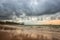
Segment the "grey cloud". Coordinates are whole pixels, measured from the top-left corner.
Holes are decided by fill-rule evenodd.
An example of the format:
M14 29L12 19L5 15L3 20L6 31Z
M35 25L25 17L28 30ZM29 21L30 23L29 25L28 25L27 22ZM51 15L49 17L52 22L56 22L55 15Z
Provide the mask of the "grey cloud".
M60 12L60 0L0 0L0 16L7 16L7 17L11 16L13 12L15 12L17 16L18 16L24 13L28 16L36 16L40 15L38 16L42 15L46 15L57 14L57 12Z

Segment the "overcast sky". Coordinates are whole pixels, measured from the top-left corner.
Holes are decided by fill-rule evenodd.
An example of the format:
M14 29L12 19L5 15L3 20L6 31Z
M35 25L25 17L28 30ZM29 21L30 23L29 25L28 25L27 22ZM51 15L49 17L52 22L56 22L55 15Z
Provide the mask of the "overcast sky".
M29 16L35 16L48 15L53 15L51 14L55 15L53 14L58 14L59 11L60 13L60 0L0 0L0 19L5 19L3 18L8 19L13 13L14 12L15 12L17 16L21 16L19 15L25 14Z

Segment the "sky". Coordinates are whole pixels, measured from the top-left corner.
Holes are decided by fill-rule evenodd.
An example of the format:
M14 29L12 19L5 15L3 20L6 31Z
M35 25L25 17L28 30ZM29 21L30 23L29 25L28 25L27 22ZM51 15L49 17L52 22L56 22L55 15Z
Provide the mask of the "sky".
M56 15L54 14L59 15L60 13L60 0L0 0L0 19L9 19L11 15L12 17L14 12L15 12L15 13L18 17L23 14L25 14L27 16L36 16L49 15Z

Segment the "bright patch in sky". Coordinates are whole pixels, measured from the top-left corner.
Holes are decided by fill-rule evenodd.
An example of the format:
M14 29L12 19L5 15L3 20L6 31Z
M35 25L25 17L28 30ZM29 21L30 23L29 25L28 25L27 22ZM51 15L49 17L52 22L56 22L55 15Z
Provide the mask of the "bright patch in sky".
M31 6L35 5L39 5L38 4L37 0L31 0Z

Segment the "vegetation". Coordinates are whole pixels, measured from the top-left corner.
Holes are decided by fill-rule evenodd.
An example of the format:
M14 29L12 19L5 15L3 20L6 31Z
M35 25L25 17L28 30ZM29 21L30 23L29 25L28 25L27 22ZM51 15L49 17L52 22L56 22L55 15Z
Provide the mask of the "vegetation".
M21 25L19 23L13 22L5 21L7 22L1 21L0 20L0 24L4 24L15 25Z

